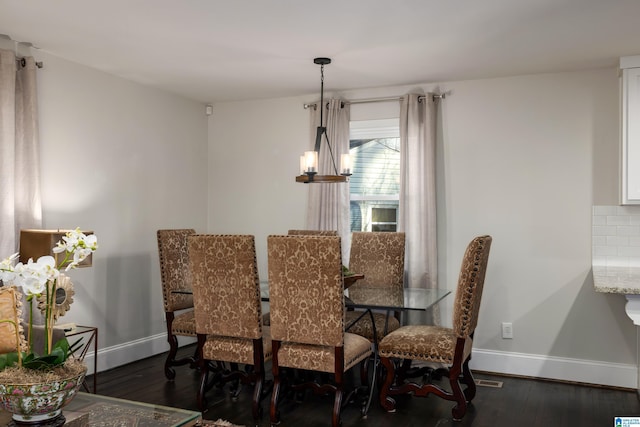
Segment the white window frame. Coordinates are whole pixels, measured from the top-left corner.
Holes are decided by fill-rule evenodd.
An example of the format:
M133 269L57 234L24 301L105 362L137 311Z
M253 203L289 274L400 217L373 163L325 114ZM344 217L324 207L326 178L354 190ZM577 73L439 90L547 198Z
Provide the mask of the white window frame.
M350 121L350 140L357 139L382 138L399 138L399 118L381 119ZM394 201L398 202L398 210L399 208L399 194L389 195L374 195L350 194L350 202L353 201L359 202ZM366 231L371 231L373 222L367 219L372 219L372 209L380 206L370 205L366 208L368 212L363 216L363 222L365 223ZM375 223L379 225L384 223Z

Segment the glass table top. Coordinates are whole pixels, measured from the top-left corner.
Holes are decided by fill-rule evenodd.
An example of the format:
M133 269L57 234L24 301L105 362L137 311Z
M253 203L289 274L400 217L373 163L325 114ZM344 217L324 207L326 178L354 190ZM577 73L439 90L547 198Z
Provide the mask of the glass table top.
M447 289L436 288L432 289L404 288L399 290L387 288L358 286L360 287L349 289L346 304L351 305L355 308L367 308L376 309L425 311L442 300L452 292Z
M144 403L79 392L73 400L63 409L63 413L67 420L65 425L74 426L110 427L123 426L154 427L167 427L194 426L201 418L201 413L199 412Z
M442 300L452 292L448 289L438 288L430 289L412 288L394 289L359 285L350 288L345 291L345 304L347 307L358 308L403 311L425 311ZM263 302L269 302L269 287L267 281L261 281L260 286L261 298ZM192 294L192 290L182 289L171 291L177 294Z
M452 292L450 290L441 288L429 289L410 288L396 289L358 285L352 287L345 291L345 304L347 307L371 309L408 311L410 310L425 311L435 304L439 302ZM261 297L264 302L269 302L269 288L267 282L260 282Z

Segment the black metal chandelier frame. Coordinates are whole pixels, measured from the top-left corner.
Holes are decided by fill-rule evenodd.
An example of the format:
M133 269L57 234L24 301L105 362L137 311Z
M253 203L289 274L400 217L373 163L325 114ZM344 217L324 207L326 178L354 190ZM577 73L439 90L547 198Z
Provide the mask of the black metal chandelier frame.
M323 139L323 135L328 148L335 175L319 175L316 170L305 169L302 174L296 177L296 182L309 183L333 183L346 182L351 173L338 173L335 158L327 133L327 129L323 121L324 101L324 66L331 63L331 59L324 57L314 58L314 63L320 65L321 73L321 85L320 108L320 124L317 128L314 149L315 153L319 154Z

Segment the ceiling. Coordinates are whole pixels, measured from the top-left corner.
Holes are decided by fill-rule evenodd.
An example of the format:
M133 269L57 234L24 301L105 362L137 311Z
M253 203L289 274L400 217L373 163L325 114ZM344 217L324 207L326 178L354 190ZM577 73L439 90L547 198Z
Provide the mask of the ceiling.
M320 71L313 58L319 56L332 57L333 63L325 67L325 90L329 92L366 88L452 81L616 66L620 56L640 54L640 0L324 0L316 2L299 0L0 0L0 32L19 42L28 42L40 49L56 56L205 103L314 94L319 92Z

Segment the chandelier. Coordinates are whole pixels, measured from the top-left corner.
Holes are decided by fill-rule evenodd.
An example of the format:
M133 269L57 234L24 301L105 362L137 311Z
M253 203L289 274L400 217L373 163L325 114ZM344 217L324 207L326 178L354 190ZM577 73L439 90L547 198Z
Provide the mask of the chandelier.
M307 183L334 183L347 182L348 178L351 174L351 159L349 154L341 154L341 162L340 173L338 173L334 156L327 134L327 129L323 121L324 101L324 66L332 63L330 58L319 57L314 59L314 63L321 66L321 88L320 111L320 124L316 130L316 135L314 151L307 151L300 158L300 175L296 176L296 182ZM331 175L318 175L318 155L323 139L323 135L328 148L333 168L335 174Z

